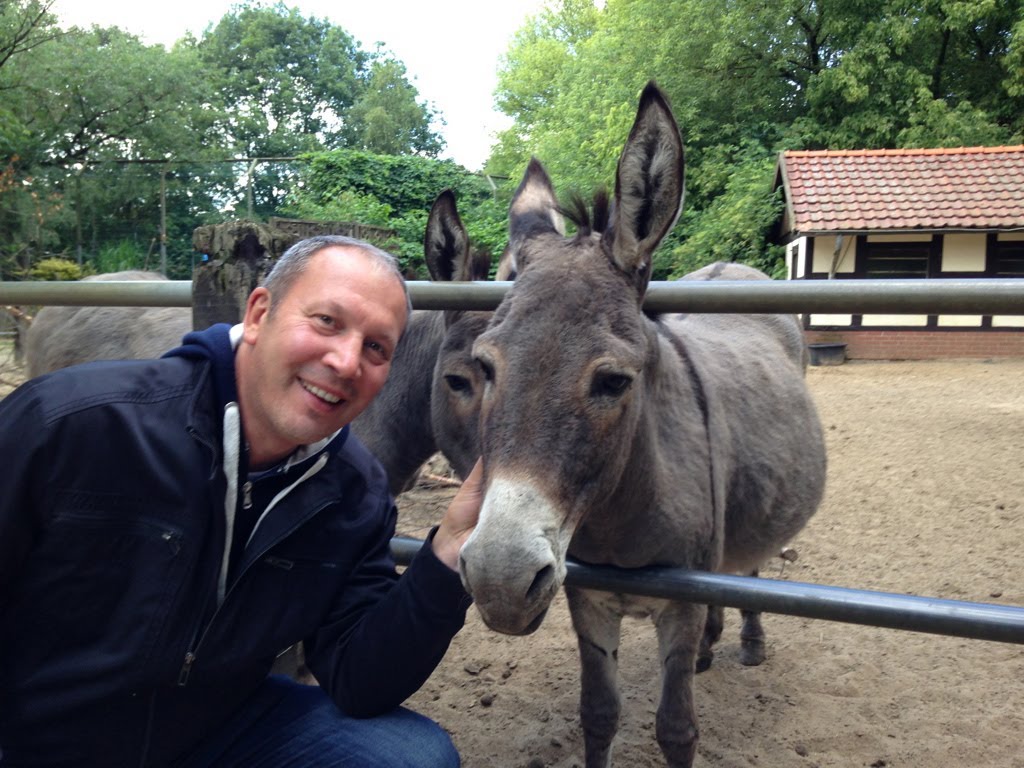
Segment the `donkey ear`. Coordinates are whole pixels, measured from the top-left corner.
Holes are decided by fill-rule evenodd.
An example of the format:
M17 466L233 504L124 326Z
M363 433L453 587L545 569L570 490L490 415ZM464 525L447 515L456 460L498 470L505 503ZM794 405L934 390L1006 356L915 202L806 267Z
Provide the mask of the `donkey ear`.
M652 81L645 88L641 96L636 118L618 164L614 202L612 207L611 224L605 236L606 245L615 265L627 274L633 276L642 294L650 277L651 254L674 225L681 211L684 186L684 153L679 130L665 96Z
M469 239L457 211L454 194L451 190L444 190L436 199L429 214L424 237L424 249L425 259L431 278L435 281L446 282L454 280L473 280L473 264L470 256Z
M512 199L509 212L509 243L498 268L502 274L517 274L524 266L521 247L524 241L539 234L550 233L564 235L564 224L551 181L541 163L535 158L531 158L521 183Z

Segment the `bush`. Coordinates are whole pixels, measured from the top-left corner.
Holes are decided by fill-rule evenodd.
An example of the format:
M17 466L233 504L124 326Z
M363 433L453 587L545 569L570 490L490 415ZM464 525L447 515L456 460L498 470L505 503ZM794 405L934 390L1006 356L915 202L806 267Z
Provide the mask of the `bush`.
M513 187L498 191L485 179L447 160L442 161L416 156L389 156L349 150L336 150L305 156L309 162L299 183L290 191L284 214L316 220L350 221L388 227L396 232L396 240L382 245L398 257L402 270L423 280L428 276L423 259L423 236L428 213L437 195L449 188L456 194L459 213L475 249L490 255L493 272L507 239L507 205Z
M95 271L100 274L130 270L142 269L144 259L136 244L128 240L123 240L111 245L104 246L93 260Z
M40 281L70 281L79 280L87 274L76 262L62 258L53 257L40 260L29 269L29 279Z

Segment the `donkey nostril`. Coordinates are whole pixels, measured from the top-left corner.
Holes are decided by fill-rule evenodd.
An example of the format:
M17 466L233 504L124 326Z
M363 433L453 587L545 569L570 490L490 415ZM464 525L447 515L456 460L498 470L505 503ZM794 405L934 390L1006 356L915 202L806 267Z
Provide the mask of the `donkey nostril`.
M547 565L538 572L526 593L527 599L531 601L546 592L554 577L554 569L552 565Z

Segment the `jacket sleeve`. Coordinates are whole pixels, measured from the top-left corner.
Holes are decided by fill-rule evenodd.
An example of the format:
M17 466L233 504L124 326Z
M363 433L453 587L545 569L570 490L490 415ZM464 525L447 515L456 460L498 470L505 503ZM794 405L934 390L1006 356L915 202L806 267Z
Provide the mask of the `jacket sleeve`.
M41 511L36 508L37 501L33 489L33 477L46 469L40 448L46 432L35 385L30 381L0 400L0 486L3 490L0 494L0 610L10 598L11 588L29 553L35 531L41 519Z
M388 497L392 509L391 524L363 560L353 579L339 597L339 605L333 621L306 642L306 660L311 670L339 707L351 716L371 717L396 708L424 683L445 654L452 638L462 628L471 599L463 588L459 576L436 558L430 544L433 532L403 574L396 581L394 561L390 553L390 539L393 534L396 511Z

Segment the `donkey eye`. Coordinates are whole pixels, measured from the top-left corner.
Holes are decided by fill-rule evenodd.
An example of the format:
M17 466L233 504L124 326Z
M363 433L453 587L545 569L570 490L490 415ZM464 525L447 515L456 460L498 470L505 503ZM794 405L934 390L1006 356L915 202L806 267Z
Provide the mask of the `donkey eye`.
M445 381L452 392L471 392L472 388L472 385L468 378L453 374L449 374L444 376Z
M632 377L625 374L612 372L598 372L592 380L591 395L597 397L618 397L624 394L629 388L633 381Z

